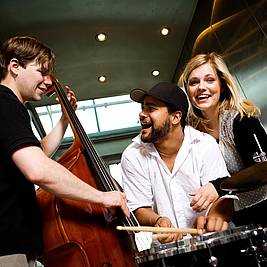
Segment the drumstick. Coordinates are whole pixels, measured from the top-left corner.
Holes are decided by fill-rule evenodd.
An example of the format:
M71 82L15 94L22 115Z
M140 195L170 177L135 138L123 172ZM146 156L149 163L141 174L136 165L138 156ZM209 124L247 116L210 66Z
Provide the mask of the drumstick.
M195 234L199 234L198 229L192 228L178 228L160 227L141 226L116 226L117 230L136 231L150 232L159 233L180 233Z

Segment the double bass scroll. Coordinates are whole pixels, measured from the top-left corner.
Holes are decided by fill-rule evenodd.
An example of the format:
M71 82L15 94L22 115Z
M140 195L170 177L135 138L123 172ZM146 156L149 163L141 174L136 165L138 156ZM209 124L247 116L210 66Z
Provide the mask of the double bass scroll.
M138 222L132 213L130 218L125 218L120 211L114 216L108 209L104 208L97 204L80 202L67 199L61 199L40 188L37 191L37 197L42 213L42 222L44 246L44 252L38 259L47 267L103 267L107 266L122 267L131 267L135 266L134 252L134 243L132 238L127 233L116 230L116 225L137 226ZM67 98L66 94L57 80L53 77L53 83L52 90L56 92L64 113L66 114L74 134L74 141L70 148L57 161L78 177L88 184L98 189L106 191L121 190L109 174L102 160L98 155L93 144L84 130L73 109Z

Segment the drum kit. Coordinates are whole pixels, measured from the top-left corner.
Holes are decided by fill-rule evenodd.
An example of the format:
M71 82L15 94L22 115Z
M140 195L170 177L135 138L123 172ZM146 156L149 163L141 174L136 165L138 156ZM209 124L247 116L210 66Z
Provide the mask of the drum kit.
M164 244L157 243L152 246L151 249L138 252L136 256L136 262L137 266L152 267L183 267L190 266L203 267L207 266L230 267L242 267L267 266L267 249L266 230L260 227L256 227L252 225L247 225L220 232L212 233L208 233L203 235L185 239L170 243Z
M203 267L207 266L220 267L267 267L267 229L259 225L245 225L224 231L212 233L207 233L202 235L191 237L165 244L153 241L151 248L140 252L136 252L135 258L137 266L142 267ZM241 192L252 190L267 184L267 161L263 161L243 170L228 178L221 184L221 188L226 191Z

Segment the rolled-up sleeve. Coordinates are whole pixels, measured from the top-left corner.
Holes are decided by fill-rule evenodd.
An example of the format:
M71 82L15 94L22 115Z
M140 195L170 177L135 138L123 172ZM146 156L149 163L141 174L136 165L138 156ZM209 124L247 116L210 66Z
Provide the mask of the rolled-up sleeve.
M132 146L127 148L124 152L122 156L121 162L122 178L122 184L124 191L126 194L129 208L133 211L141 207L153 207L153 199L152 188L149 175L148 168L146 163L146 159L137 154L138 152Z

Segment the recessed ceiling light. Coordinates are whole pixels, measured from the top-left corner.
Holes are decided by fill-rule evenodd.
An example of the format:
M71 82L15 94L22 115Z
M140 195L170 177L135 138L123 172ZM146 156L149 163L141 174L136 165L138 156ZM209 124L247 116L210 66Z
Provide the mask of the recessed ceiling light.
M154 70L151 72L153 76L156 76L154 77L159 76L160 72L161 71L154 69L156 70Z
M107 38L107 34L105 33L101 33L97 34L95 38L96 38L97 41L102 42L106 40Z
M169 29L167 27L163 27L161 30L161 34L164 36L168 35L169 33Z
M102 83L106 82L107 78L106 76L102 75L98 77L98 81L101 83Z

